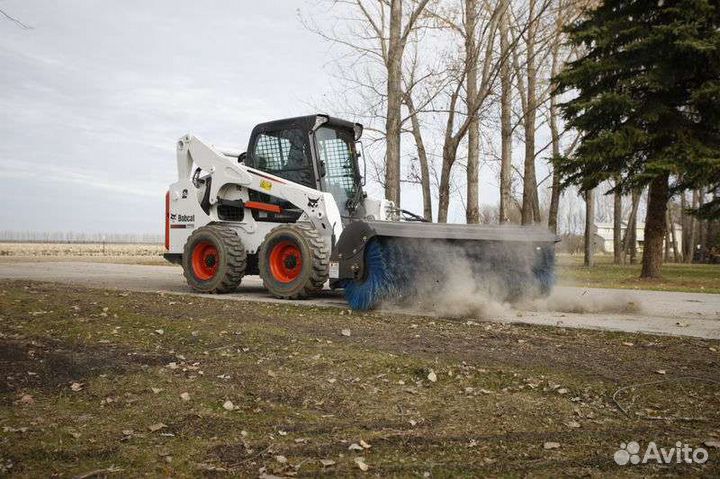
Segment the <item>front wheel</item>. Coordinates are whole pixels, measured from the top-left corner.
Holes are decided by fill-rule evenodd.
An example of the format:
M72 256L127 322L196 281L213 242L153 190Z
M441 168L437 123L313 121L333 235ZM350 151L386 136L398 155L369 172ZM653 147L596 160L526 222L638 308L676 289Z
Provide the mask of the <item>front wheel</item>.
M244 247L236 232L232 229L221 225L209 225L197 229L190 236L185 244L182 261L184 275L190 287L198 292L207 293L226 293L234 291L240 283L245 272L247 255Z
M313 227L299 224L277 226L268 234L259 251L259 271L265 287L273 296L284 299L303 299L320 290L328 278L329 253L326 245L318 233Z

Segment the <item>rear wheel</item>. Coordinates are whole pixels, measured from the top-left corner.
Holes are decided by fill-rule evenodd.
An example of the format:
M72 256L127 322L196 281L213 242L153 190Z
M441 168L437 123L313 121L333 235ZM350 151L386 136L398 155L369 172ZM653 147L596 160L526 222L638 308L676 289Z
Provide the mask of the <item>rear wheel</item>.
M209 293L226 293L235 290L240 283L245 272L247 255L241 240L233 229L220 225L209 225L197 229L190 236L185 244L182 263L184 275L190 287L198 292Z
M259 271L265 286L271 294L279 298L288 299L303 299L320 290L328 278L329 252L323 240L313 227L299 224L277 226L268 234L260 249L259 256Z

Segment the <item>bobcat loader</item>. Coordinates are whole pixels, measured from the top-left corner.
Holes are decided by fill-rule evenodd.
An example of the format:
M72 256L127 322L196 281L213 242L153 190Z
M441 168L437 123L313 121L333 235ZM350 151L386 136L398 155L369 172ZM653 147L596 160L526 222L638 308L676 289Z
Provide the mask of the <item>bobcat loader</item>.
M515 226L432 224L387 200L370 198L363 190L365 173L360 167L362 125L319 114L258 124L252 131L246 153L216 148L188 134L177 142L178 181L170 185L165 201L165 259L181 265L190 288L201 293L228 293L236 289L245 275L260 275L267 290L277 298L302 299L318 293L327 282L331 288L342 288L351 309L370 309L386 301L407 301L445 283L453 273L449 258L468 266L477 280L488 286L488 293L501 300L548 294L554 282L554 247L557 237L541 229Z

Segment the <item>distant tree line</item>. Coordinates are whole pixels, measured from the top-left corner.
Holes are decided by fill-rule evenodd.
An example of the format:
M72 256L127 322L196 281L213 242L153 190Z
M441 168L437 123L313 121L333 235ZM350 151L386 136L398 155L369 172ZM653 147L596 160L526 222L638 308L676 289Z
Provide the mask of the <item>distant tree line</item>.
M142 234L132 233L128 234L116 233L91 233L69 232L54 232L20 231L0 230L0 242L26 242L49 243L107 243L130 244L160 244L164 241L161 235L153 234Z

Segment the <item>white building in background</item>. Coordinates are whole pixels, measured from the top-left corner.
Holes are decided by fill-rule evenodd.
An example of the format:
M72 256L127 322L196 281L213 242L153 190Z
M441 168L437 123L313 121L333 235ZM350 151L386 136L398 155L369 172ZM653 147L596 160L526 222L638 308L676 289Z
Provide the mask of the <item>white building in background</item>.
M594 242L596 251L601 252L613 253L614 249L613 236L613 224L610 222L600 222L595 224L595 229ZM644 223L638 222L636 232L637 249L641 251L644 243ZM676 223L674 226L678 250L682 252L682 226ZM627 222L622 222L622 237L624 238L627 227Z

